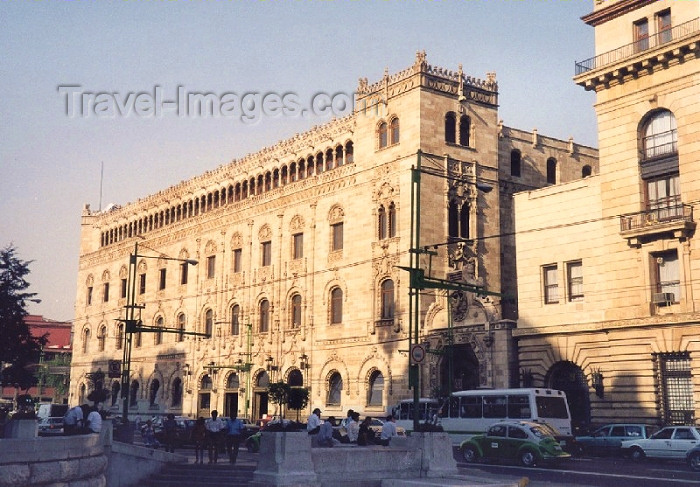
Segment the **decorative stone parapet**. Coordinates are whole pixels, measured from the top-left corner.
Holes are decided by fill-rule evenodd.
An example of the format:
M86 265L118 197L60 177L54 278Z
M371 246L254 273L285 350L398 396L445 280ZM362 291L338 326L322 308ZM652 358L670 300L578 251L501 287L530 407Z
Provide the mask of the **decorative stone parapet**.
M105 473L107 466L107 458L104 453L103 438L99 435L91 435L23 438L6 438L0 441L2 453L0 457L0 487L30 487L77 486L106 487Z

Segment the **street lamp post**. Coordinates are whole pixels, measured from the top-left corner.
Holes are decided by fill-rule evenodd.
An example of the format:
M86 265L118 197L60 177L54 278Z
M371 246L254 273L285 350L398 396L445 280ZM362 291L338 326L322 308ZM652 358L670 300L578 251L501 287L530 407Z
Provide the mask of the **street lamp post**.
M131 359L133 340L133 334L139 332L173 332L191 335L209 337L208 334L192 332L183 332L179 330L170 330L159 327L143 326L141 320L136 318L136 310L142 310L145 306L136 303L137 267L139 258L149 258L176 261L195 266L199 263L193 259L183 259L164 256L138 255L138 240L129 259L129 272L127 286L127 303L125 307L125 319L121 320L125 323L123 350L122 373L121 378L122 410L122 423L127 425L130 396L130 385Z

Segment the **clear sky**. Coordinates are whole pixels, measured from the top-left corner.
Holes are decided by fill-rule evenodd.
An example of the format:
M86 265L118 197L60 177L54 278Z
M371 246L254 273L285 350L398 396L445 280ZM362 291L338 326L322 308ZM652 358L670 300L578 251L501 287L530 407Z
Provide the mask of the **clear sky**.
M81 211L86 203L94 209L134 201L328 120L321 116L262 116L253 123L244 123L236 116L207 117L178 115L175 110L149 111L148 105L128 108L138 92L154 98L157 86L165 101L174 100L179 88L187 92L295 94L304 106L316 93L353 93L361 76L378 82L387 67L391 74L412 65L416 51L426 50L428 63L456 71L460 62L466 74L485 80L487 72L496 71L499 85L500 117L506 125L526 130L537 128L539 133L597 147L594 95L573 84L574 62L594 56L593 29L579 19L594 8L591 0L392 0L88 1L48 1L0 2L0 248L13 244L22 260L33 260L28 280L42 302L30 306L29 311L56 320L74 319ZM84 111L88 116L67 115L67 99L74 100L60 85L82 93L113 93L112 98Z

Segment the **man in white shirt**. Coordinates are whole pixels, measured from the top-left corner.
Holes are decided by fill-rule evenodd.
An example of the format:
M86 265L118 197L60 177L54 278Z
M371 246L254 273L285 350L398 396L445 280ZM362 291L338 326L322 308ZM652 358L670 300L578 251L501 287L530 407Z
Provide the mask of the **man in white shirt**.
M397 436L397 429L394 416L392 415L388 415L384 423L381 430L381 436L380 441L383 446L388 446L392 437Z
M79 434L83 423L83 409L79 406L75 406L67 411L67 412L64 416L64 431L66 435L72 435Z
M319 408L315 408L312 413L307 420L307 432L312 435L317 434L320 428L321 423L320 418L321 411Z
M102 418L96 407L93 407L87 418L87 425L91 433L100 433L102 425Z
M208 439L208 447L209 463L217 463L219 450L222 449L222 444L223 432L225 425L221 418L218 417L218 411L214 409L211 413L211 418L207 419L205 426L207 431Z

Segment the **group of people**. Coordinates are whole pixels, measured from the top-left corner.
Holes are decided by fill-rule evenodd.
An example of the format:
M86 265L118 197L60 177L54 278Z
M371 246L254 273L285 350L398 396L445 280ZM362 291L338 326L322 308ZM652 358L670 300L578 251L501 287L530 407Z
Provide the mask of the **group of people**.
M84 404L81 406L76 406L69 409L63 417L64 429L64 435L70 435L96 433L100 433L102 428L102 416L97 407Z
M195 463L204 464L204 454L205 448L208 452L208 459L210 464L218 462L219 452L225 449L228 455L230 464L235 464L238 456L240 444L246 429L245 424L233 413L232 417L224 421L218 414L217 410L211 411L211 417L206 420L202 417L198 418L191 432L191 439L195 445Z
M398 435L394 415L388 415L382 426L379 438L371 427L372 418L368 416L361 421L359 413L350 409L341 423L341 427L345 429L347 435L343 435L332 427L336 419L333 415L323 423L320 418L321 412L319 408L315 408L307 420L307 431L309 435L313 435L312 446L321 447L332 447L335 442L356 444L362 446L374 444L388 446L392 438Z

